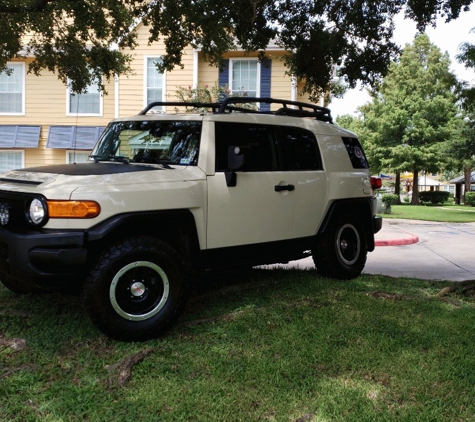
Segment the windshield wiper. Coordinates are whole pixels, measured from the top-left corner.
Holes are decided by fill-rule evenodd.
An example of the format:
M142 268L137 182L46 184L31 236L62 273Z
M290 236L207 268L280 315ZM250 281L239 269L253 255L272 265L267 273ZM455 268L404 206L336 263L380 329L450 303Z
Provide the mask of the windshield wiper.
M116 162L120 162L125 164L129 164L129 160L127 157L123 156L112 156L106 157L98 155L90 155L89 158L91 158L96 162L105 162L109 161Z
M140 163L157 164L161 164L164 168L168 169L172 169L174 168L169 165L169 162L158 158L152 157L142 157L133 161L135 163Z

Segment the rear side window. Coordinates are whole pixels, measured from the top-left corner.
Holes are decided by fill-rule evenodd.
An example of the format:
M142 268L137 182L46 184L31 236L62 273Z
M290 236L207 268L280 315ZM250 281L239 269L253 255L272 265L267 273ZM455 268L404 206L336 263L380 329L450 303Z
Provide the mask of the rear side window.
M254 172L273 171L278 170L278 158L275 137L275 131L272 126L242 123L216 122L215 127L216 151L216 171L224 171L228 169L228 148L237 146L246 150L246 160L245 164L241 170Z
M352 164L355 169L369 168L369 165L360 143L357 138L341 137L345 145L350 159Z
M284 164L285 170L295 170L299 171L310 170L323 170L322 160L315 135L311 132L304 129L289 127L281 127L284 135Z

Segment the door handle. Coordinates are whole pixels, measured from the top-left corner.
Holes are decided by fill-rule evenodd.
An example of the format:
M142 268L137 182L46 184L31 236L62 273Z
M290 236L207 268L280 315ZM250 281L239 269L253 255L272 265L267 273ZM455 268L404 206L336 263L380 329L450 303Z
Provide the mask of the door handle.
M287 185L276 185L274 188L276 192L279 192L287 190L287 191L291 191L295 190L295 186L291 184Z

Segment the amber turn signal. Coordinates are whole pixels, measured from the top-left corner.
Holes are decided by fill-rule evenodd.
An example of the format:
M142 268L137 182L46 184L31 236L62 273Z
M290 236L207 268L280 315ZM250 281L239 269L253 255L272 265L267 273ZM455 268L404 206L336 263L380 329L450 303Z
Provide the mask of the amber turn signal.
M48 213L50 218L93 218L100 214L100 205L93 201L72 201L64 200L66 201L56 200L48 200L47 203L48 209Z

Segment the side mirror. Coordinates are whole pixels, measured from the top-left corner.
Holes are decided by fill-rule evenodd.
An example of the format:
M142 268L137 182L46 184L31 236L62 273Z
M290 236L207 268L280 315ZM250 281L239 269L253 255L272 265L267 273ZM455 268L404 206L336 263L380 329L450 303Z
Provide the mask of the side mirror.
M238 170L244 165L245 161L245 156L243 147L237 146L229 146L228 149L228 169L231 170Z
M228 169L225 173L227 187L232 187L236 186L237 182L237 178L236 171L243 167L245 163L245 155L243 147L237 146L228 146Z

